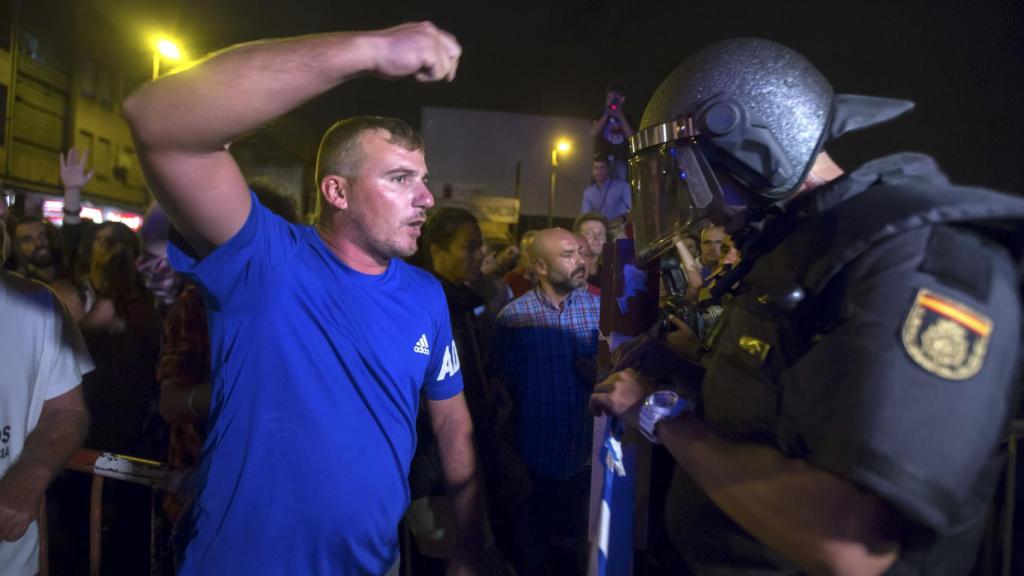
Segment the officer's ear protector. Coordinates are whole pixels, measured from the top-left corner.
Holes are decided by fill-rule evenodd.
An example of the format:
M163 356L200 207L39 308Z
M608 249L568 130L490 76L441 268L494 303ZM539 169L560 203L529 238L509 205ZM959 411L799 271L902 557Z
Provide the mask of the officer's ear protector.
M783 148L766 124L762 122L741 103L727 94L719 93L703 101L696 106L692 116L699 132L702 150L711 164L718 166L737 178L753 192L774 199L778 199L764 192L780 187L794 175L795 170Z

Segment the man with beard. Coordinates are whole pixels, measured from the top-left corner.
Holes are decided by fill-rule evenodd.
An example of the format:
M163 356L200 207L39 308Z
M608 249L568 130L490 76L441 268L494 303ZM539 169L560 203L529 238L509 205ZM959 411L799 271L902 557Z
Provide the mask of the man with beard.
M556 535L579 546L583 543L588 473L587 461L591 451L592 421L587 409L587 399L593 384L579 368L592 362L597 352L599 312L599 299L586 291L586 261L576 237L565 229L553 228L537 232L529 249L529 257L538 285L510 304L499 314L492 354L495 358L495 370L511 394L516 413L519 450L530 473L533 491L523 511L520 539L526 558L517 571L523 574L542 573L550 539Z
M43 219L33 218L17 222L13 228L13 238L15 243L19 271L28 278L45 283L53 289L68 308L74 320L79 321L84 314L81 299L63 257L63 245L58 229Z

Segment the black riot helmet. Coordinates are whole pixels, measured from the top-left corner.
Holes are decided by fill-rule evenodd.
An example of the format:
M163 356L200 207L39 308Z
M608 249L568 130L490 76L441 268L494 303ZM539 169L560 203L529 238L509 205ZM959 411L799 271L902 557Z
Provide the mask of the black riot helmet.
M825 142L842 134L894 118L912 109L913 102L865 96L837 95L823 75L799 53L774 41L742 37L709 45L677 66L659 86L645 109L640 129L630 140L630 171L637 252L642 263L672 246L672 236L708 220L721 223L729 205L754 203L764 206L786 201L805 179Z

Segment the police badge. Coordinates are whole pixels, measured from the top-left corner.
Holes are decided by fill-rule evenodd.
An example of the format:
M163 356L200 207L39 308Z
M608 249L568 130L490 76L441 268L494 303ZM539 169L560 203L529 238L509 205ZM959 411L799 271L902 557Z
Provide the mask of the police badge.
M965 380L977 374L983 364L993 324L989 318L974 311L961 303L922 288L918 292L914 302L905 320L902 332L902 342L909 356L926 371L949 380Z

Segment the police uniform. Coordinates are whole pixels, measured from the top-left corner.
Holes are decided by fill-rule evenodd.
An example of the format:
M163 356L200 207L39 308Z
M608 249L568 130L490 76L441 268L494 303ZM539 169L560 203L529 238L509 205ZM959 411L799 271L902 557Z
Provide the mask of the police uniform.
M901 556L890 574L968 573L1005 457L999 448L1016 404L1021 319L1018 267L1020 251L1013 224L1024 218L1024 200L982 189L951 186L930 158L909 153L878 159L790 203L747 248L761 254L745 277L714 336L711 353L706 356L701 408L704 418L733 439L767 444L876 493L889 504L902 536ZM676 546L697 574L790 574L799 572L731 521L678 468L667 506L669 531Z

